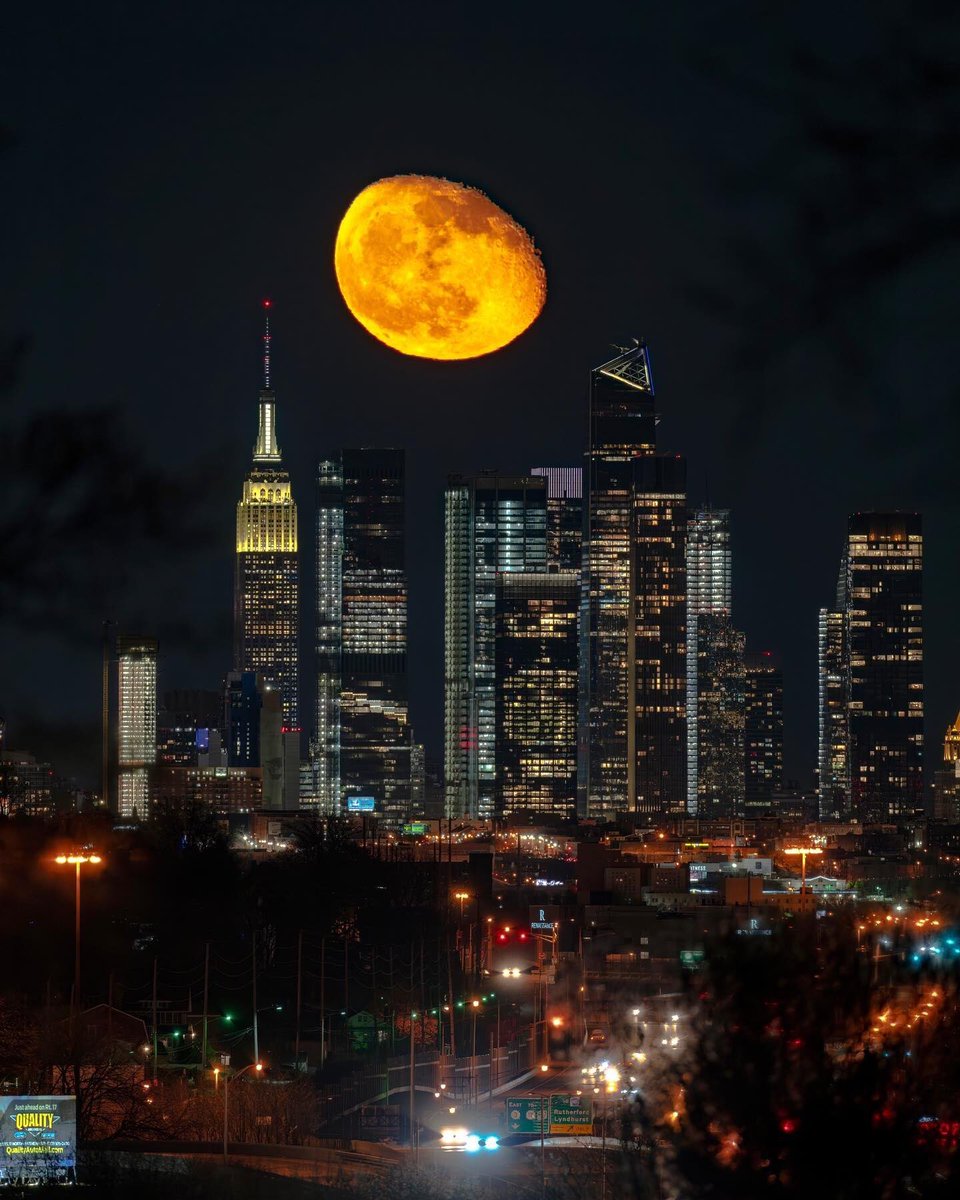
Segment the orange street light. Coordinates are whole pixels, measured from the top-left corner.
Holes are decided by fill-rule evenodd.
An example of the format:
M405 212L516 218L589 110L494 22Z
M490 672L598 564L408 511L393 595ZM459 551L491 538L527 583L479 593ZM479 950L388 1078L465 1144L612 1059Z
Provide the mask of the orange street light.
M94 852L78 852L68 854L59 854L55 859L57 866L72 865L75 869L75 951L73 1001L71 1008L71 1029L74 1045L74 1086L76 1098L77 1122L79 1128L81 1112L81 1076L79 1058L80 971L81 866L90 864L95 865L102 863L102 857Z
M815 856L822 855L823 852L822 848L814 847L793 847L784 849L783 854L794 856L798 855L801 856L802 870L801 895L805 895L806 869L806 860L808 856Z

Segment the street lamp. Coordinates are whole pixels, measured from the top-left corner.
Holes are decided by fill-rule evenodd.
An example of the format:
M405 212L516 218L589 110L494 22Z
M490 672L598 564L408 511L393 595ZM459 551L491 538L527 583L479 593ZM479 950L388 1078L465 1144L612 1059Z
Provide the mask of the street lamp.
M259 1061L259 1038L258 1017L260 1012L267 1011L274 1011L279 1012L283 1011L283 1006L278 1004L274 1004L259 1007L254 1010L253 1021L254 1057Z
M228 1156L228 1095L229 1075L224 1073L223 1081L224 1083L224 1108L223 1131L223 1158L226 1163ZM259 1062L249 1064L236 1073L234 1078L238 1079L249 1070L253 1070L258 1074L262 1072L264 1066Z
M102 856L92 852L75 852L71 854L59 854L55 860L57 866L72 865L75 869L75 950L73 1004L71 1008L71 1027L74 1055L74 1086L75 1090L78 1128L80 1127L81 1103L80 1038L80 957L81 869L83 865L99 865L102 861Z
M801 892L802 897L805 893L806 889L806 860L808 856L820 856L823 852L822 848L816 847L792 847L784 849L783 854L793 856L801 856L802 873Z
M74 853L69 855L59 854L55 860L58 865L73 865L75 869L75 966L74 989L74 1006L79 1011L80 993L80 923L81 901L81 866L88 864L96 865L102 862L102 857L94 853Z

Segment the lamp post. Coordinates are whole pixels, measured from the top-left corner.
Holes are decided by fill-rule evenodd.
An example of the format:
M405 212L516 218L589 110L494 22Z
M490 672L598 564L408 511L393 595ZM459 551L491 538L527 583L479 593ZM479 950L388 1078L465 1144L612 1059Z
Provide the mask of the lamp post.
M254 1058L259 1060L259 1035L258 1016L260 1012L267 1011L272 1011L279 1012L283 1011L283 1006L276 1004L258 1007L254 1010L253 1019Z
M464 907L464 902L470 899L470 894L462 890L454 893L454 897L459 903L459 913L457 937L458 952L462 970L466 968L462 931L463 927Z
M229 1085L229 1075L225 1072L223 1077L224 1089L223 1147L223 1156L225 1163L228 1158L228 1107ZM263 1065L259 1062L249 1064L238 1072L233 1078L238 1079L248 1071L253 1070L259 1074L263 1069Z
M822 848L816 847L792 847L784 849L783 854L793 856L801 856L802 879L801 884L801 897L806 893L806 860L808 856L820 856L823 852Z
M472 1102L475 1106L478 1102L478 1085L476 1069L476 1046L477 1016L481 1003L477 998L471 1001L472 1015L472 1053L471 1062Z
M73 1002L71 1009L71 1029L74 1061L73 1066L76 1104L77 1128L80 1129L81 1103L80 1038L80 946L81 894L81 867L88 864L95 865L102 863L102 856L92 852L76 852L68 855L62 854L57 856L55 861L59 866L72 865L75 869L75 948Z

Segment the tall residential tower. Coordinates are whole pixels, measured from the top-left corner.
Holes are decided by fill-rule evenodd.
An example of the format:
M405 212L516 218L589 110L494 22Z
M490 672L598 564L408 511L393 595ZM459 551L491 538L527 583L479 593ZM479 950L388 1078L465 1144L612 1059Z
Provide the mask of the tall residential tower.
M544 572L547 565L547 481L541 476L507 476L485 473L474 476L454 476L449 480L445 498L445 682L444 741L445 804L447 815L490 819L496 813L496 621L497 581L502 574Z

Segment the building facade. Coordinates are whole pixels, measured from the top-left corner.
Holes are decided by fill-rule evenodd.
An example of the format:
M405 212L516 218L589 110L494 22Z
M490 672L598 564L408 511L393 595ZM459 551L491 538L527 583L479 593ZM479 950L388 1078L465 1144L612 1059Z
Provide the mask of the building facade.
M820 816L871 822L894 822L923 815L923 726L924 712L922 570L923 551L921 515L915 513L853 513L849 518L835 606L819 613L819 722L818 795Z
M547 569L555 571L580 571L582 563L583 525L583 469L579 467L533 467L530 471L531 476L543 476L547 482Z
M687 685L686 708L687 730L687 812L697 816L699 800L701 743L700 704L700 664L709 661L715 664L723 659L724 652L721 644L712 649L708 644L700 645L699 620L701 616L726 616L728 625L732 607L732 582L729 511L704 507L691 512L687 535ZM725 755L722 747L712 747L705 742L704 754L714 760ZM714 710L719 699L718 681L712 678L711 682ZM724 641L729 641L732 631L727 632L719 627L713 630ZM720 736L723 722L713 730Z
M590 372L588 438L584 470L584 524L581 640L582 679L578 768L578 809L581 816L610 817L634 808L631 719L630 649L632 641L635 558L633 542L634 523L634 460L656 454L656 412L651 364L647 347L638 343Z
M923 815L923 727L924 713L922 583L923 546L921 516L914 513L855 513L849 518L846 557L846 628L848 648L848 712L851 801L854 817L867 821L889 821Z
M781 667L770 652L752 652L745 655L744 758L744 816L772 809L774 795L784 787L783 768L784 727L783 722L783 676Z
M547 480L541 476L507 476L487 472L476 476L454 476L449 480L445 496L445 665L444 742L445 804L447 815L489 819L496 815L496 617L497 579L503 574L545 572L547 564Z
M686 545L687 523L685 460L678 456L655 455L636 459L633 464L633 523L631 545L631 608L629 612L627 655L629 709L628 736L627 810L650 822L686 811Z
M155 638L119 635L116 642L117 684L117 772L116 807L117 815L124 820L146 820L150 810L150 774L156 759L157 711L157 670L158 644Z
M411 744L407 680L407 583L405 553L405 457L401 449L345 449L338 460L321 461L318 475L316 618L317 690L314 728L311 743L311 802L326 813L344 811L351 796L374 797L375 812L389 825L403 824L411 804Z
M846 819L850 814L850 758L849 749L847 629L844 568L841 572L841 580L836 604L820 609L818 623L818 755L817 788L819 817L826 821Z
M579 571L543 573L502 573L496 581L496 812L504 817L521 811L572 819L576 813L578 685L580 580Z
M683 458L656 454L657 416L648 348L637 343L591 373L584 527L578 809L581 815L608 819L628 812L648 822L683 810L686 800L686 470Z

